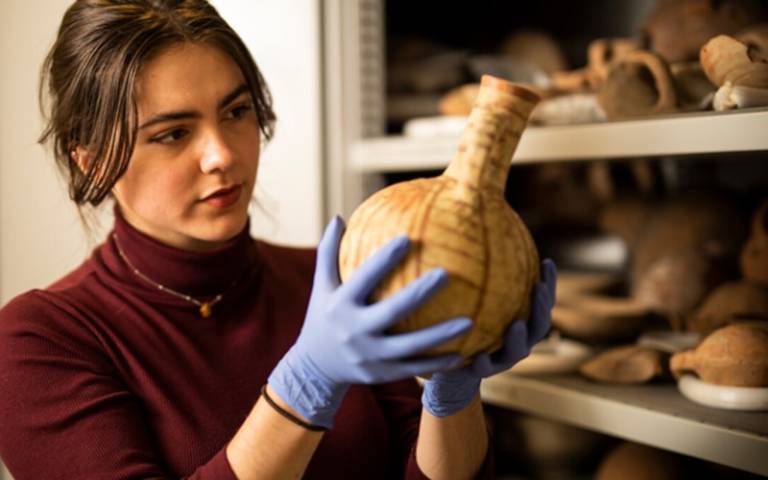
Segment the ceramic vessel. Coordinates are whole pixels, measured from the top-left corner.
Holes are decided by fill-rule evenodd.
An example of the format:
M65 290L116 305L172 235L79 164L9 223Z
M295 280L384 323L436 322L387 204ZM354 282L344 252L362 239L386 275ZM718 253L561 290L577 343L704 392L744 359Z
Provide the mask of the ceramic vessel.
M581 374L593 380L605 383L618 384L638 384L647 382L668 372L667 366L669 355L662 351L651 348L635 345L630 345L613 348L604 352L580 366Z
M532 289L539 276L539 258L531 236L523 222L505 200L504 193L511 160L531 111L540 98L525 87L490 76L483 76L477 98L455 156L443 174L433 178L423 178L392 185L372 195L352 214L340 247L340 274L343 281L374 251L397 235L407 234L412 243L408 256L379 286L373 299L385 298L433 268L442 267L449 273L449 281L430 301L394 327L395 332L411 331L455 317L469 316L475 324L469 334L434 349L426 354L457 352L466 357L500 348L502 333L513 320L528 318Z
M651 49L659 54L669 62L678 62L696 59L700 48L709 39L718 34L733 34L762 18L763 12L758 3L751 0L660 0L644 24L643 33L649 40Z
M621 58L611 65L598 94L598 100L609 119L617 119L674 112L677 108L677 95L671 72L666 62L658 55L648 51L637 50L628 52Z
M765 200L753 215L750 236L748 240L741 251L740 260L741 271L744 277L750 281L764 285L768 288L768 200Z
M732 85L765 89L768 88L768 52L762 52L755 48L750 48L746 43L727 35L719 35L709 40L701 49L700 61L705 73L712 83L718 86L722 86L728 83Z
M720 284L710 292L707 295L702 303L687 321L687 330L703 333L709 333L723 326L740 318L768 318L768 285L763 285L746 280L740 280Z
M677 353L672 356L670 366L673 374L679 377L686 373L693 372L703 381L711 384L740 387L768 387L768 322L746 322L736 323L720 328L709 335L694 349Z

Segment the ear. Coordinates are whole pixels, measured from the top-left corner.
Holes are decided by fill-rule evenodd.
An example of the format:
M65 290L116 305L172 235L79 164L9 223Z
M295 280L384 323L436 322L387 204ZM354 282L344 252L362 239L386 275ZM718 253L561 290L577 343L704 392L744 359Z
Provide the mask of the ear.
M80 145L78 145L71 149L69 153L71 159L73 160L80 170L83 174L87 169L90 163L90 155L89 151Z

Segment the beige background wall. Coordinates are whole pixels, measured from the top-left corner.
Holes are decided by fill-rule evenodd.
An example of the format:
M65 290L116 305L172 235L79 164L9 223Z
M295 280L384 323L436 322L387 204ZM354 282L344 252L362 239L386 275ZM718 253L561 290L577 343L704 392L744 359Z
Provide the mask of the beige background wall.
M4 304L10 294L27 286L38 285L48 280L51 272L63 271L75 263L73 256L80 256L80 239L73 227L75 219L70 210L62 208L64 200L56 177L43 151L35 142L41 124L36 102L36 79L40 64L53 37L58 21L65 8L66 2L59 0L40 0L34 3L13 0L3 3L3 14L0 18L0 126L0 304Z
M36 142L42 125L37 104L37 91L39 67L54 38L61 17L70 0L1 0L3 9L0 19L0 306L22 291L46 285L81 262L91 248L84 235L73 205L69 201L50 157ZM269 214L254 213L252 222L254 234L282 243L305 245L317 243L324 221L322 214L322 153L320 58L320 13L318 0L213 0L214 4L244 38L272 89L278 121L276 136L263 155L256 192L257 198ZM105 222L108 228L112 220L107 208Z
M40 65L54 37L59 19L68 2L61 0L41 0L34 2L14 0L3 2L3 14L0 18L0 111L0 303L4 302L17 292L52 280L54 275L78 263L84 252L85 244L74 209L68 205L64 191L50 160L36 143L42 125L37 104L37 79Z

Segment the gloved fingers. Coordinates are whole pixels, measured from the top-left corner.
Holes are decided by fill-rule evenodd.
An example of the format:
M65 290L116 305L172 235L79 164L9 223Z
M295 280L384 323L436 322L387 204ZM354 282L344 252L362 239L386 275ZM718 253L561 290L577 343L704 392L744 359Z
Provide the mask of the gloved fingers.
M375 340L379 352L378 359L383 360L395 360L418 355L431 348L435 347L464 334L472 328L472 321L468 318L460 317L411 332L380 337Z
M486 352L481 352L475 356L473 360L471 365L471 369L474 375L480 378L484 378L494 374L496 367L493 363L491 359L491 355Z
M378 249L358 267L344 286L346 295L354 301L361 303L365 301L383 278L392 271L395 267L406 255L410 247L410 242L407 236L399 235Z
M531 312L527 327L528 327L528 339L527 343L529 350L548 333L551 325L551 311L555 303L556 289L556 267L554 263L551 259L546 259L541 262L541 281L534 286L532 297Z
M444 285L448 278L448 274L442 269L432 269L385 299L370 307L371 321L366 323L365 329L370 332L381 331L394 325L405 318L428 300Z
M552 304L547 285L540 283L534 287L533 303L531 309L531 315L528 324L528 335L527 344L529 349L543 338L550 329Z
M507 329L504 336L504 343L501 349L495 352L490 355L490 368L488 368L485 376L491 375L510 368L516 363L526 357L529 353L529 348L527 343L528 333L528 329L525 321L519 320L515 320Z
M556 296L556 285L557 269L555 264L551 259L547 258L541 262L541 273L542 281L546 286L551 308L555 304Z
M317 254L316 267L314 277L314 285L326 289L335 289L339 284L338 261L339 244L346 227L342 218L338 216L334 216L327 226L318 245Z
M516 363L528 355L529 350L526 344L527 332L527 328L525 322L521 320L516 320L507 329L504 334L504 342L501 348L491 353L482 352L474 356L469 367L473 375L480 378L488 377L510 368Z
M398 376L392 378L392 380L424 375L447 370L460 366L464 361L460 354L448 354L439 356L421 359L386 362L382 365L390 371L397 372Z

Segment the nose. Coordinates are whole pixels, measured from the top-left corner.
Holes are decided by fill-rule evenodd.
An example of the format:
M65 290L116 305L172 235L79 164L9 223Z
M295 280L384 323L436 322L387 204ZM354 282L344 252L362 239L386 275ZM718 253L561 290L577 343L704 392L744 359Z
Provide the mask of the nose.
M225 172L229 170L234 162L235 158L235 154L233 150L222 133L217 129L212 129L203 137L202 147L202 151L200 159L200 168L203 173L212 173L216 171Z

